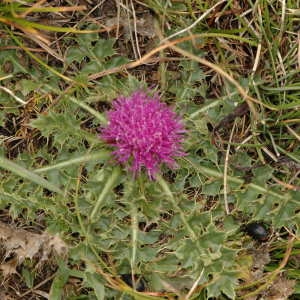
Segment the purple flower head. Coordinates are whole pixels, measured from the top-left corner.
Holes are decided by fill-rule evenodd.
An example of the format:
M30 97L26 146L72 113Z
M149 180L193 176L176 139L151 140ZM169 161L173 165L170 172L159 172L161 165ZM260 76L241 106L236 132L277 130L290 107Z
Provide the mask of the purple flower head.
M181 143L183 142L184 127L180 119L166 104L161 102L158 95L152 97L142 91L138 91L127 97L121 97L113 101L112 108L108 113L108 126L101 131L100 137L117 149L113 153L119 163L130 165L130 169L135 175L144 168L147 170L148 175L152 180L159 170L159 166L163 163L172 168L177 166L174 159L176 157L185 155L182 149Z

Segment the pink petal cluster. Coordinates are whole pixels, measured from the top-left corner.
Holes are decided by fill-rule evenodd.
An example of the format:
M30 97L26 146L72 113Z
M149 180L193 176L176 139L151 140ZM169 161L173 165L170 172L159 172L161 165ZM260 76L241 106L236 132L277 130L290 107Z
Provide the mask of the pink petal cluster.
M144 168L146 169L149 177L153 179L159 170L160 165L163 163L172 168L177 167L174 158L180 156L184 156L181 143L183 142L184 127L179 117L164 103L162 103L157 95L152 97L142 91L138 91L127 97L121 97L115 100L112 105L112 109L108 113L108 124L106 128L102 129L100 137L117 149L113 153L119 163L130 165L130 169L135 175Z

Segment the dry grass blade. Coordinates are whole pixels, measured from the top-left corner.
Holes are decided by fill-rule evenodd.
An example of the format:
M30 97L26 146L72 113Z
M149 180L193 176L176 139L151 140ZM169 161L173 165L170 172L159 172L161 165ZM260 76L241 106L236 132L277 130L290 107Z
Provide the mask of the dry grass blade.
M178 47L173 45L169 47L171 48L177 52L198 62L212 69L226 79L232 84L236 87L239 92L243 97L247 103L252 113L255 120L259 120L258 114L252 102L257 103L264 106L268 106L270 109L274 109L265 104L258 100L248 95L247 93L237 81L231 76L218 66L210 62L184 50Z
M36 3L35 3L21 14L21 15L18 16L22 18L23 18L27 16L27 15L33 11L34 11L35 8L40 7L40 5L41 5L45 2L47 1L45 0L41 0L39 1Z
M153 56L161 51L171 47L172 46L188 41L203 38L213 37L217 37L219 35L215 33L204 33L202 34L198 34L186 36L175 40L169 41L168 42L153 49L139 59L135 61L128 63L124 64L120 66L109 69L96 73L93 74L88 77L90 80L94 80L105 76L118 73L126 70L135 68L141 65L149 63L152 56ZM233 35L229 35L227 34L222 36L230 38L237 38ZM252 42L246 39L243 39L243 41L251 43Z
M75 6L63 7L64 6L58 7L41 7L37 4L41 4L46 1L42 1L40 2L35 4L29 8L24 11L23 13L19 15L19 17L25 17L32 12L51 12L55 13L62 12L68 12L81 11L86 10L86 6L84 5Z
M58 60L62 62L64 62L64 60L62 56L49 47L50 43L50 41L49 41L46 43L44 43L42 39L39 36L37 39L36 35L30 34L32 33L27 33L27 36L32 40L35 42L48 53L52 56L54 57ZM28 51L32 51L30 50L27 48Z
M7 88L3 86L0 86L0 89L4 91L10 95L12 97L18 102L22 105L26 105L28 103L24 101L20 98L21 97L16 96L12 91Z
M227 180L228 172L229 156L230 152L230 147L235 129L236 122L234 124L231 131L227 147L226 151L224 169L224 177L223 181L224 185L224 201L226 214L229 215L230 213L228 202L228 184Z
M169 40L175 37L176 36L186 32L190 30L194 27L201 21L207 17L215 8L224 2L226 2L226 0L221 0L214 5L203 13L196 21L189 26L177 32L176 32L168 37L167 37L160 41L160 43L164 43Z

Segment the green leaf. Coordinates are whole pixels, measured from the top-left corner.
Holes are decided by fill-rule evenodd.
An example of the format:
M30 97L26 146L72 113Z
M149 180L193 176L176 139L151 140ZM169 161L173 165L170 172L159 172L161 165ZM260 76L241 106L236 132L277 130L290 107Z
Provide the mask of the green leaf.
M274 225L277 229L283 226L292 226L293 222L297 224L296 220L295 219L297 214L296 213L299 208L299 206L300 192L295 191L290 193L290 197L282 202L279 203L277 208L276 209L272 211L271 216L273 220Z
M202 193L205 195L215 196L220 194L220 190L223 185L223 181L221 180L214 180L213 182L207 183L203 185L203 188Z
M91 43L97 41L99 38L99 34L96 32L92 32L90 33L82 34L78 36L77 41L79 44L85 47L91 47ZM83 30L97 30L98 28L96 24L90 24Z
M156 231L150 232L139 231L138 236L138 241L143 244L152 244L158 241L161 233L159 232L154 232Z
M261 167L254 169L253 173L254 175L253 183L255 183L262 186L272 177L273 170L272 167L266 165L266 166Z
M151 262L152 268L152 270L156 271L153 273L162 273L175 272L179 267L178 268L178 263L181 261L175 256L173 255L169 255L163 258L160 258L152 263Z
M237 152L232 158L231 162L235 167L246 168L251 167L252 160L251 158L247 153L243 152Z
M14 50L9 50L3 51L4 50L0 51L0 70L4 71L3 70L4 65L5 67L5 63L7 63L11 65L11 74L24 73L26 74L29 73L27 69L20 63L20 59L17 55L16 51Z
M75 144L78 145L78 138L86 136L80 127L80 120L78 120L74 114L69 114L57 113L52 111L45 115L41 115L36 119L31 122L31 126L40 130L43 136L48 137L54 134L54 142L60 146L71 139L73 137L77 137L77 142L74 141Z
M85 57L87 56L86 52L79 46L73 46L68 49L66 56L66 61L68 65L74 61L81 63L84 58Z
M181 263L181 268L192 269L193 274L199 274L204 270L204 274L203 283L210 281L209 276L214 275L218 276L223 270L231 270L235 265L235 261L236 251L228 248L224 248L226 233L218 230L212 223L206 227L206 231L194 242L186 239L178 238L178 241L168 248L176 250L175 253Z
M225 232L218 231L216 227L212 224L211 223L208 227L207 225L206 231L198 240L198 241L201 246L202 247L206 249L210 249L211 252L215 252L218 251L223 244L226 236Z
M27 95L31 92L37 89L37 88L41 86L41 83L36 82L33 80L22 79L19 83L20 87L20 89L21 93L25 96Z
M100 65L94 61L89 61L91 62L86 63L81 70L81 74L88 75L95 73L96 73L100 72L104 70L104 66Z
M93 52L95 55L100 61L107 57L111 56L115 54L115 52L113 48L115 41L114 39L107 39L109 40L99 39L94 47Z
M122 57L115 57L111 58L105 65L105 68L109 69L112 68L117 67L124 64L129 62L130 61L126 58Z
M105 294L105 289L102 281L100 276L98 275L99 274L86 272L85 275L86 286L93 288L96 296L97 298L97 300L104 300Z
M22 277L23 277L27 287L30 288L34 287L33 286L34 280L34 275L32 270L31 272L28 268L24 267L22 269Z
M64 267L60 267L56 274L51 286L49 296L49 300L62 300L63 292L64 285L67 283L70 273L68 269Z
M235 288L237 284L237 281L236 272L230 271L225 271L221 274L216 276L218 276L215 282L207 287L207 298L212 298L220 296L222 292L223 293L231 299L235 299Z
M69 253L71 258L76 261L78 261L82 260L94 263L97 263L97 258L90 248L85 242L82 242L75 246L76 247L71 248Z

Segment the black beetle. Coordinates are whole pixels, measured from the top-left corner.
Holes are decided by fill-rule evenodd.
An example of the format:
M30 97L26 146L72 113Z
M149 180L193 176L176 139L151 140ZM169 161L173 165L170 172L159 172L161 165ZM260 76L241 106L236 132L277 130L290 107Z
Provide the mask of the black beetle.
M135 275L134 277L135 283L135 290L140 292L145 291L145 283L144 279ZM133 288L132 275L133 274L122 274L121 277L122 280L129 286Z
M266 227L264 223L260 222L252 222L254 223L250 223L245 226L245 232L254 239L262 242L267 240L269 236L269 232Z

